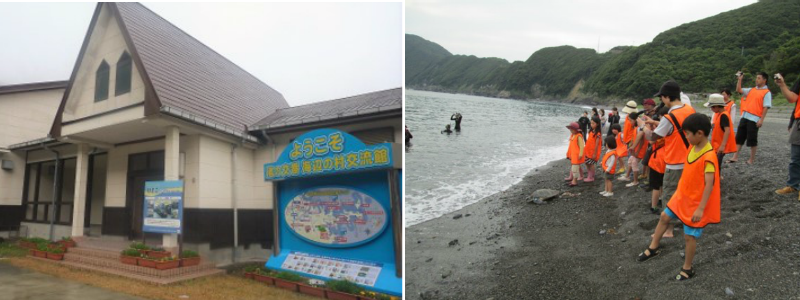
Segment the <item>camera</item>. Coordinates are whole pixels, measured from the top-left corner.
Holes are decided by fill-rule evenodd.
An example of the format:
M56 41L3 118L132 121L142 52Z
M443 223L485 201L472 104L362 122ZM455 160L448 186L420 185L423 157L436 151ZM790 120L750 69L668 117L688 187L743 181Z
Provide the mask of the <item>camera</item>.
M737 73L736 71L735 77L738 78L742 76L744 74L740 71L738 71Z
M782 80L782 78L780 74L779 73L775 73L777 74L774 74L774 80Z

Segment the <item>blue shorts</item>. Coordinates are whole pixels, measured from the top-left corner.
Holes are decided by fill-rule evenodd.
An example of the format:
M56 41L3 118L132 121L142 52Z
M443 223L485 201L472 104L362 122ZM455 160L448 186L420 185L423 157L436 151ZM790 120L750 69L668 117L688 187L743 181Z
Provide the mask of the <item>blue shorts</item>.
M703 231L703 228L693 228L688 226L684 224L683 226L684 234L692 236L699 239ZM664 208L664 213L669 217L672 219L676 219L681 220L667 207Z

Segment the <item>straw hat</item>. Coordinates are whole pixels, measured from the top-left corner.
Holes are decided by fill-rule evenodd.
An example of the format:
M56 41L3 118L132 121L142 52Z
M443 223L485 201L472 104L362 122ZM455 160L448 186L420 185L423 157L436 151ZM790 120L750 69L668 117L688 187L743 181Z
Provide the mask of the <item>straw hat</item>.
M634 101L628 101L626 105L622 110L624 113L628 114L633 113L637 111L637 103Z
M723 95L716 93L709 95L709 99L707 103L703 105L707 107L714 106L725 106L726 104Z

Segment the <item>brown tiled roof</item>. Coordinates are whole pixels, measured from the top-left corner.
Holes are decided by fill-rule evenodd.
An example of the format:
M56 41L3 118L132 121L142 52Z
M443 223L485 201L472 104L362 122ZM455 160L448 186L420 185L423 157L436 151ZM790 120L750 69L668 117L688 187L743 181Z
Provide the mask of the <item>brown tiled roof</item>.
M111 3L121 18L122 29L129 41L133 53L142 64L144 76L152 85L160 110L164 111L164 106L172 108L243 131L245 125L250 125L270 114L277 109L288 107L288 103L280 93L139 3L120 3Z
M42 90L57 89L62 89L67 87L68 81L50 81L48 82L40 82L19 84L0 86L0 94L7 94L21 92L25 92Z
M280 128L295 127L299 125L307 125L332 121L342 121L346 119L389 114L402 115L402 88L395 88L338 99L281 109L252 125L253 130L265 129L272 130Z

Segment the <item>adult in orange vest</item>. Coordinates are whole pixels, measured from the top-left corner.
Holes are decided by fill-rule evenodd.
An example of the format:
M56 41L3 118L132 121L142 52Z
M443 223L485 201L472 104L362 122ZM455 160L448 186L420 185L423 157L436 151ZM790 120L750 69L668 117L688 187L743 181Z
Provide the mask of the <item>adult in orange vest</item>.
M686 138L692 146L688 151L684 159L685 167L676 192L671 198L660 218L651 242L647 249L639 255L638 260L645 261L659 254L661 236L667 229L670 220L679 219L684 225L685 249L685 259L680 272L675 278L680 281L692 278L695 274L692 264L696 250L697 240L701 235L704 228L709 224L715 224L720 222L720 191L719 164L708 139L708 133L712 127L708 117L702 114L696 113L686 118L683 123L683 129Z
M791 117L792 121L789 128L790 135L789 140L791 147L788 179L787 182L787 186L775 192L779 194L790 194L798 192L800 189L800 105L798 105L798 94L800 94L800 80L790 89L787 86L782 76L778 75L775 81L781 89L781 91L789 103L796 103ZM798 194L798 200L800 200L800 194Z
M725 154L736 152L736 147L734 134L732 128L732 118L726 110L726 104L724 101L724 96L720 94L711 94L707 103L711 110L715 113L712 120L711 144L717 154L718 161L723 161Z
M661 138L665 139L663 153L665 164L666 164L662 187L662 203L666 203L672 196L675 192L684 167L683 163L685 159L689 144L681 128L683 122L687 117L695 112L694 108L681 102L680 95L681 91L679 85L674 81L671 80L664 83L659 92L653 96L658 97L666 107L669 107L668 115L663 115L659 122L646 117L646 123L656 126L656 129L651 131L646 126L645 131L645 136L648 140L655 141ZM666 231L665 237L673 237L672 229L673 225L670 225L670 229Z
M768 75L763 72L757 72L755 81L756 83L756 88L742 88L743 73L738 71L737 92L742 93L742 98L741 105L743 113L736 135L737 150L732 158L726 162L731 163L738 161L739 152L742 145L746 144L750 149L750 157L746 164L753 164L756 155L758 131L767 115L768 110L771 106L772 97L767 85Z

